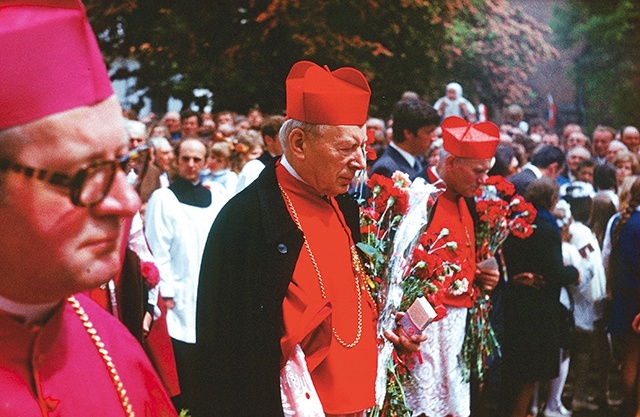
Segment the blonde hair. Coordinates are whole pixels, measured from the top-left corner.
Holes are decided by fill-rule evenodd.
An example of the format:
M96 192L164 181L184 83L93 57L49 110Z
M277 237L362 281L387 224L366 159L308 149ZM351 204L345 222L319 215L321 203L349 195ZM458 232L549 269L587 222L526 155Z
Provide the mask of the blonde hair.
M214 158L221 158L229 160L232 152L232 144L225 141L216 142L211 145L209 152L209 157Z
M630 175L624 179L618 190L619 202L619 207L618 211L622 212L627 209L631 195L631 188L635 181L639 177L636 175Z
M631 163L633 173L636 174L639 168L639 162L637 156L631 152L627 150L621 150L616 153L616 155L611 163L616 167L620 164L628 162Z
M244 156L258 147L264 148L264 143L261 134L257 131L250 129L237 134L237 140L230 158L232 170L238 174L246 163Z

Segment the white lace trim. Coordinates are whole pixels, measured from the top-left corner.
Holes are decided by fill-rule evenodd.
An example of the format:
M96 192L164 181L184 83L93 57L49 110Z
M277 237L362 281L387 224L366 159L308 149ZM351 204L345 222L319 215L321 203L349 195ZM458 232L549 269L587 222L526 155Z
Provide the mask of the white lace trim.
M429 417L444 417L450 415L454 417L468 417L470 413L470 385L462 381L462 376L457 357L461 350L464 338L467 312L467 308L453 307L448 307L447 315L440 321L430 324L425 331L427 335L427 340L421 344L422 363L416 362L412 372L414 376L413 383L405 386L408 402L413 411L414 416L424 414Z

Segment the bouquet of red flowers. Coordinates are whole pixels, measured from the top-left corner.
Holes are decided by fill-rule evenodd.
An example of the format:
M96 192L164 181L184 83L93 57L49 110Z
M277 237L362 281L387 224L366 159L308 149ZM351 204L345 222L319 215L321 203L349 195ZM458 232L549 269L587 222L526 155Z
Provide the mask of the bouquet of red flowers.
M448 292L455 294L460 294L468 291L469 282L467 278L459 276L461 269L458 259L458 250L465 243L454 240L446 227L437 232L424 232L420 238L418 245L414 248L411 265L403 282L404 294L400 309L405 311L417 296L424 295L432 306L437 314L434 322L446 316L446 308L443 303L444 295Z
M371 195L365 204L360 206L360 223L361 241L357 245L367 256L369 260L366 264L370 280L369 284L373 298L378 302L378 307L384 304L388 290L388 281L384 279L389 265L389 259L393 246L393 241L397 228L408 209L409 196L408 191L411 182L406 174L396 171L391 179L375 173L366 183L371 191Z
M504 241L511 232L517 237L524 239L533 233L533 224L537 213L533 205L525 201L523 197L515 193L515 187L501 176L497 175L487 178L485 184L476 194L476 211L479 216L479 221L476 228L477 258L481 261L493 257Z
M533 233L534 223L537 212L533 205L525 201L523 197L516 194L515 187L501 176L492 176L487 178L483 187L478 190L475 197L477 215L479 220L476 224L475 230L476 242L476 261L478 266L499 268L495 258L497 252L510 233L517 237L524 239ZM487 359L494 354L500 355L500 347L489 321L489 314L491 307L486 290L478 285L474 287L475 301L468 314L465 338L462 351L460 355L460 364L466 375L467 380L472 375L482 381Z
M420 295L427 295L434 306L438 304L436 296L438 283L430 293L425 281L419 281L417 276L422 277L426 265L441 262L436 258L438 250L447 248L446 237L432 242L428 247L419 242L427 223L429 211L442 189L421 180L412 183L406 174L397 172L390 178L374 174L367 183L371 191L370 197L360 205L360 221L362 240L357 245L367 256L368 260L365 264L370 280L371 293L379 308L378 333L379 346L378 365L378 375L376 383L376 407L370 411L370 416L410 416L411 412L406 404L402 382L408 375L408 370L394 350L392 345L383 335L383 331L396 328L396 313L407 308ZM453 270L456 266L451 266L447 271ZM440 272L446 275L441 267ZM414 260L414 255L420 258Z

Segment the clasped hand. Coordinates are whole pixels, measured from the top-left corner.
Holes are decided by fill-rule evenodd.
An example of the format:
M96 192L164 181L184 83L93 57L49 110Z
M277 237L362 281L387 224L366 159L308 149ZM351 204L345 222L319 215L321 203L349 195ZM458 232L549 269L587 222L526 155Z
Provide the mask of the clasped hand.
M420 351L420 343L426 340L427 338L425 334L418 335L414 335L410 337L398 326L393 330L385 330L384 334L387 339L393 343L397 352L403 354ZM405 312L400 312L396 314L396 324L404 316Z

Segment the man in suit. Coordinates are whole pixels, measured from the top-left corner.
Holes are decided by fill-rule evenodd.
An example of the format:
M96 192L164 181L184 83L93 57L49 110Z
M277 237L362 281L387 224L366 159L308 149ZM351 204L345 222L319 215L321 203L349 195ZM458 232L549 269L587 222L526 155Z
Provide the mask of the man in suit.
M563 169L566 159L564 154L560 148L550 145L545 145L535 152L530 161L524 166L522 171L512 176L508 179L516 188L517 193L521 195L525 194L526 189L531 182L543 176L556 180Z
M377 173L389 177L397 170L408 174L412 181L423 169L421 160L426 154L434 138L433 134L440 121L440 117L434 108L422 100L414 98L399 101L394 107L393 118L393 139L385 151L373 165L370 174Z

